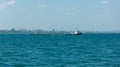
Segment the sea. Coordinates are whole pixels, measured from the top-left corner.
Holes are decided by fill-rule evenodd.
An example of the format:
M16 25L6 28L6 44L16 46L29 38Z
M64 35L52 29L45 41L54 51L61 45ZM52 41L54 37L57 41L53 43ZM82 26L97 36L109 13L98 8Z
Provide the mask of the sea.
M0 67L120 67L120 34L92 34L74 35L41 35L23 34L0 34Z

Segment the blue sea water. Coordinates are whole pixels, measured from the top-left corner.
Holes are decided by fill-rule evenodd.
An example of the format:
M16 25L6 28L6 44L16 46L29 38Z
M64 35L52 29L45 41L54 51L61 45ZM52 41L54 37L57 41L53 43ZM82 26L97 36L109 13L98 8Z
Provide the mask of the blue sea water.
M27 35L9 34L1 34L0 37L0 67L120 67L120 34L84 34L79 36L75 35Z

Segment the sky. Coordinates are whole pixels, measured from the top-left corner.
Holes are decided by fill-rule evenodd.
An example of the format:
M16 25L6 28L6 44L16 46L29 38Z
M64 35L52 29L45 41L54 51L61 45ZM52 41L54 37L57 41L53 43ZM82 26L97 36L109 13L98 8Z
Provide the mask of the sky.
M120 31L120 0L0 0L0 29L9 29L13 28L20 29L37 29L50 30L54 29L59 30L75 30L76 28L82 31Z

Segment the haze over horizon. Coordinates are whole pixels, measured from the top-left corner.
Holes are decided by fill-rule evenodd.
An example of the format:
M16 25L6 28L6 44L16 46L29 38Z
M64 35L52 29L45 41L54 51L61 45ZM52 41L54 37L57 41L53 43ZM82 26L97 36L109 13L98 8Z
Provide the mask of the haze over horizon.
M77 28L82 31L114 31L112 32L120 31L120 0L0 0L0 29L9 29L13 28L20 29L26 28L24 29L38 29L49 30L53 29L60 30L74 30Z

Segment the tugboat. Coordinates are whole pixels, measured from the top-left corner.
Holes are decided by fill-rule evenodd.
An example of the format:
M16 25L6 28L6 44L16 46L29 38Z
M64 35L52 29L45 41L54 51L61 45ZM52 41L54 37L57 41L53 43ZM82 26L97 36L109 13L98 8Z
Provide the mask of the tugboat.
M73 32L70 34L75 35L82 35L82 33L78 31L74 31L76 32Z

